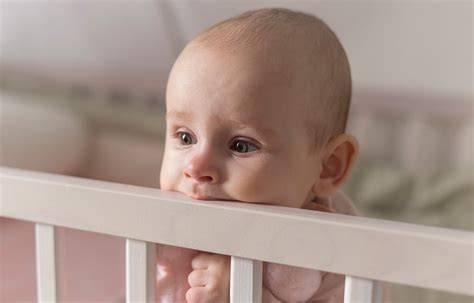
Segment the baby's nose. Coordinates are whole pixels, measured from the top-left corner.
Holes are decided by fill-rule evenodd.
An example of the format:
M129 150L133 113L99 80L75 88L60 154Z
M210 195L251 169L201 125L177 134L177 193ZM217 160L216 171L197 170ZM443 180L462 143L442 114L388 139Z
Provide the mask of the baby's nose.
M202 174L196 173L190 170L185 170L184 173L185 177L193 179L199 182L208 183L214 183L215 177L210 174Z
M203 183L216 183L218 180L218 173L216 168L211 161L212 160L206 157L198 156L192 159L184 169L183 173L186 178L192 179L198 182Z

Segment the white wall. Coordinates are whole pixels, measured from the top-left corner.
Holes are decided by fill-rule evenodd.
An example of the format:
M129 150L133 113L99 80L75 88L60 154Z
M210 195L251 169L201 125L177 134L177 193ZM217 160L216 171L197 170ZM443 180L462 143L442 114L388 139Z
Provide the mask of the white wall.
M472 100L473 72L473 5L471 1L357 1L291 2L260 1L256 2L213 1L65 1L40 0L36 1L1 1L1 46L0 61L2 68L43 73L62 79L114 85L128 85L138 88L164 90L167 74L175 57L186 41L211 24L248 9L265 6L283 6L306 11L316 14L326 21L339 36L347 50L352 66L355 88L375 87L381 89L455 96Z
M171 50L168 36L172 30L166 29L157 4L151 1L70 1L39 0L35 1L1 1L1 25L0 29L1 43L0 61L2 68L24 74L29 72L35 75L46 75L53 79L67 80L101 86L120 86L130 84L135 87L147 89L157 88L163 90L169 69L175 57Z

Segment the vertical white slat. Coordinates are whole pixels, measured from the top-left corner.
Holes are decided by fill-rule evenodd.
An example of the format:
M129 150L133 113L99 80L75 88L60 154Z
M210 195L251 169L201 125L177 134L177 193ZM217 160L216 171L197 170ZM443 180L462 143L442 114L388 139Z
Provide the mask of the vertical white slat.
M154 244L131 239L126 239L126 303L139 302L154 302L154 293L156 274L156 269L154 248Z
M372 280L357 277L347 276L345 278L344 303L379 303L381 299L381 288L376 286L376 282Z
M261 303L262 299L262 261L258 261L231 256L230 286L230 303Z
M37 292L38 302L56 302L56 283L55 250L55 245L54 226L44 224L36 223L35 228L36 261Z

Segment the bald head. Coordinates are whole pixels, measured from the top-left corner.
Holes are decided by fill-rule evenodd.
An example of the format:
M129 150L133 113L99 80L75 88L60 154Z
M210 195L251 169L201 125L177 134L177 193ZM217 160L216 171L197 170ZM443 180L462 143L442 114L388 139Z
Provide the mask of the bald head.
M274 73L282 73L288 80L288 84L297 94L287 102L303 103L297 105L304 108L304 115L316 146L321 146L333 136L344 132L351 98L351 80L349 64L344 49L335 35L324 22L312 15L283 9L261 9L247 12L217 24L203 32L191 42L189 46L202 46L220 51L246 53L258 58L255 62L271 66Z

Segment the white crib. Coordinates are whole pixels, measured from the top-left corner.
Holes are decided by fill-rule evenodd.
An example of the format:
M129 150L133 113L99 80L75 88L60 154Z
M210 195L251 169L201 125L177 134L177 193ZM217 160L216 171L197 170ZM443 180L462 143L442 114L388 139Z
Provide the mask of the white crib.
M55 258L54 226L71 228L127 238L126 284L128 302L153 301L154 251L148 243L160 243L218 253L232 255L232 302L259 301L261 261L272 262L317 269L347 275L346 302L377 301L380 295L372 280L384 281L440 290L473 296L474 232L453 230L364 218L359 218L301 210L225 202L196 202L179 195L148 188L20 170L5 167L0 170L0 217L37 222L37 284L39 302L48 302L57 300L57 253ZM472 136L474 128L472 100L443 97L379 93L370 90L355 92L349 127L360 141L363 157L385 161L408 170L442 170L446 167L473 171ZM102 169L112 180L125 183L131 181L135 184L156 184L158 143L151 144L154 139L146 142L124 140L127 145L139 146L144 152L130 155L134 150L116 151L113 161L104 161L109 154L95 151L90 146L86 146L103 165ZM31 149L40 149L45 154L46 135L21 128L23 115L8 114L8 104L16 104L6 95L2 95L3 106L2 143L1 165L29 164L28 159L32 158ZM79 132L71 142L95 142L98 150L110 150L105 131L92 140L84 138L84 132ZM64 152L59 139L53 157L47 157L48 163L61 162L64 167L76 166L59 157ZM139 158L141 165L128 165L118 171L113 165L132 157ZM80 158L78 146L68 146L75 154L68 154L74 161ZM29 120L36 130L42 127L43 120ZM125 176L145 176L131 180L120 180ZM73 123L69 114L61 119ZM82 174L91 177L101 177L87 172ZM39 117L37 111L27 117ZM298 246L297 252L288 248Z
M271 262L322 270L346 275L345 302L379 302L381 292L373 281L386 281L474 296L473 273L474 232L431 227L374 219L348 216L295 209L228 202L194 201L176 193L165 192L155 189L21 170L4 167L0 169L0 216L36 222L37 289L39 302L56 302L55 246L54 225L118 236L126 239L126 302L150 302L154 300L155 267L154 242L223 254L232 256L231 267L231 302L261 302L261 289L262 261Z

